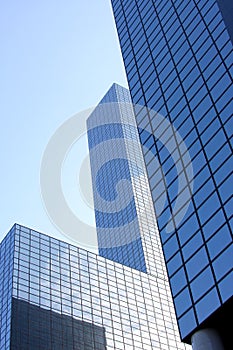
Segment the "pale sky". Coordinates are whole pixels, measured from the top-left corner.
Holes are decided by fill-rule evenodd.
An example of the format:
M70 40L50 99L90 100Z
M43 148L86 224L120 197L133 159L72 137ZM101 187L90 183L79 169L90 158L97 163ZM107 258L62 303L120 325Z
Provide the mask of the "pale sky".
M1 240L15 222L64 240L69 241L56 228L50 221L46 213L41 197L39 180L41 160L48 141L59 126L74 114L96 105L112 84L114 82L127 86L110 0L67 0L34 1L24 0L9 0L0 2L0 26L1 44L0 67L1 72L0 89L1 124L0 135L1 148L0 155L1 172L0 193L0 238Z

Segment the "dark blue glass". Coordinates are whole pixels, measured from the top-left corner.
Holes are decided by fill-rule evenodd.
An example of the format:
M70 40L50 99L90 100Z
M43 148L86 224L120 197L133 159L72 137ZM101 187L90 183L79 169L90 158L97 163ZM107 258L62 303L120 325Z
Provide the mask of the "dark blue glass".
M200 271L204 269L208 264L208 258L205 247L203 247L195 253L195 254L191 259L187 261L186 266L189 279L190 280L192 280L196 275L200 273Z
M182 268L172 276L170 280L171 282L171 286L173 294L174 295L178 294L185 286L187 283L187 281L185 273L183 268Z
M204 320L210 315L217 309L220 307L220 302L216 288L214 288L206 295L196 304L196 308L198 319L198 320L200 323Z
M195 252L198 249L202 246L204 242L202 236L200 232L194 234L193 238L190 239L185 245L182 250L183 251L183 255L185 260L189 259ZM190 221L190 225L192 225L193 221ZM191 219L196 217L192 216ZM187 239L188 238L184 237L184 239L186 238L185 242ZM188 236L187 233L186 236ZM179 232L180 234L180 229ZM184 235L185 236L185 232ZM197 226L197 223L196 224Z
M197 327L196 315L201 323L220 306L219 299L214 297L221 294L230 297L227 284L222 283L220 293L220 284L209 293L209 288L213 286L211 274L204 278L204 271L210 272L208 267L212 266L218 281L229 273L233 267L233 261L229 252L232 242L232 204L230 200L232 196L232 153L233 139L232 135L233 57L233 48L229 34L232 27L228 18L230 11L230 2L216 1L156 1L149 0L145 2L138 0L134 2L138 12L138 17L144 25L143 29L136 28L126 15L122 21L124 10L130 2L117 0L112 0L113 10L117 8L116 25L121 25L121 30L126 33L127 43L134 55L136 69L139 77L137 84L140 88L132 96L134 103L145 101L146 106L154 109L176 128L184 141L190 156L194 175L193 184L188 183L192 193L187 211L180 222L179 217L180 211L173 212L177 196L179 175L175 165L170 151L166 154L167 146L162 147L159 143L162 134L161 129L156 123L156 119L146 115L137 119L138 125L152 125L155 142L155 155L164 172L163 183L159 184L157 164L144 150L146 164L156 212L163 195L167 193L164 203L164 209L157 218L169 275L175 274L170 280L173 296L181 289L188 290L188 283L185 273L193 280L195 298L192 302L191 309L178 319L181 337L190 342L190 337ZM128 75L129 89L133 89L136 83L132 76ZM147 45L133 40L136 35L147 39ZM175 302L177 314L181 315L180 299L176 297ZM203 273L203 284L198 291L198 275ZM167 235L166 228L170 221L175 229ZM128 64L123 45L122 53L127 71ZM181 268L179 281L176 270L180 264ZM142 56L148 64L142 68ZM148 142L151 148L152 137ZM200 297L196 309L195 304ZM183 189L187 185L182 183ZM204 283L209 279L210 283Z
M177 307L177 316L179 317L186 311L191 307L192 303L190 295L190 292L188 288L186 288L175 298L175 302Z
M212 272L210 268L208 266L202 273L198 275L195 279L190 285L194 301L196 302L204 294L214 285L214 280Z
M232 244L213 262L213 266L214 270L217 280L219 280L220 279L232 269L233 259L233 244Z
M221 295L221 297L223 301L224 302L230 298L232 294L233 276L233 272L232 270L219 284L219 288Z
M208 241L207 246L211 259L213 259L222 251L232 242L232 239L231 234L230 234L228 225L225 224L224 226L220 228L214 236Z
M191 309L186 313L178 320L180 328L181 337L184 338L194 329L197 327L197 323L195 317L194 311Z

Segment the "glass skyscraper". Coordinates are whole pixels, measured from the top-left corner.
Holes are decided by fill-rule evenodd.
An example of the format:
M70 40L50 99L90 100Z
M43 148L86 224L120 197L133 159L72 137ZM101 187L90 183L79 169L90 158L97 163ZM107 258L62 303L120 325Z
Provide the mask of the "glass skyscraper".
M130 91L114 83L87 120L87 125L92 179L99 254L105 257L138 270L164 278L166 271L157 225L154 213L153 204L146 171L137 127L129 92Z
M131 350L167 350L188 349L180 340L171 297L168 282L160 278L136 270L104 258L92 253L30 229L16 224L0 244L0 288L1 293L0 306L0 350L75 350L104 350L108 349Z
M141 171L142 156L135 162L135 155L140 149L140 143L137 131L135 119L133 120L132 108L129 104L127 111L125 105L130 103L130 98L129 91L118 85L114 84L101 101L87 121L88 138L93 189L99 254L110 259L145 272L147 271L146 262L143 250L143 245L141 233L139 225L138 210L136 203L134 183L139 177ZM134 148L130 160L128 154L130 150L129 147L133 142L137 149ZM122 189L119 189L119 183L123 181ZM123 122L131 116L131 125L128 120ZM139 182L137 189L142 192ZM119 103L119 101L124 102L124 105ZM132 142L128 146L127 141Z
M148 107L148 112L135 113L142 145L150 144L151 150L143 149L146 166L171 287L181 336L185 342L190 342L191 336L199 330L207 328L214 328L220 333L226 349L231 349L232 345L230 324L226 317L233 312L233 250L232 227L233 212L232 193L233 186L232 179L233 162L232 157L233 63L232 30L232 1L190 0L186 1L172 0L112 0L112 4L131 95L133 103ZM166 201L162 210L158 203L164 194ZM158 119L151 109L163 116L165 120ZM185 143L187 150L183 151L180 140ZM190 165L194 175L190 177ZM183 210L184 206L188 206L188 210ZM166 121L170 124L168 131ZM145 133L144 128L151 131ZM168 143L172 140L172 146Z
M88 119L88 133L95 205L98 240L100 256L17 224L15 224L0 245L0 350L7 350L142 350L187 350L191 347L181 342L165 265L146 172L129 92L120 86L114 84ZM120 195L120 201L113 201ZM118 184L123 180L122 189Z

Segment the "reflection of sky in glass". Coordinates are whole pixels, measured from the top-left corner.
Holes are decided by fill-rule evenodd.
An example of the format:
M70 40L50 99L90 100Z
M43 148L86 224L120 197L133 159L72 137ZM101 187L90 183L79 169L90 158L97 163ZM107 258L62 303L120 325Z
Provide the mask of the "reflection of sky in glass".
M159 337L164 338L169 346L176 343L176 348L180 350L186 348L184 344L177 342L178 330L174 324L171 331L171 315L175 316L173 312L171 297L169 293L168 282L148 275L74 247L70 246L63 247L61 242L54 240L46 240L47 236L33 232L33 242L42 242L41 247L36 256L38 267L44 258L49 259L53 256L53 265L61 269L59 274L49 268L34 269L35 260L25 268L22 262L30 260L34 253L34 243L21 245L20 240L30 235L24 232L24 228L17 225L15 253L21 257L19 261L20 270L14 269L14 298L40 306L41 310L52 310L58 314L70 316L75 319L105 327L107 344L116 341L115 348L121 347L121 342L128 344L130 350L137 346L141 348L160 349ZM48 256L44 256L45 251L50 252ZM169 336L165 331L168 326L169 330ZM156 336L159 340L156 348ZM153 341L148 341L149 337L153 338ZM44 246L48 247L43 250Z
M133 103L145 105L163 115L179 133L189 151L185 153L178 140L174 136L174 154L179 151L178 168L167 155L166 145L161 145L161 136L166 134L165 124L158 125L158 117L149 113L136 113L137 124L140 131L141 142L154 152L164 173L164 185L159 182L160 174L152 157L144 146L143 150L155 209L157 217L170 279L183 338L196 327L196 322L202 322L210 313L212 299L214 311L219 304L226 300L224 290L229 299L232 294L226 286L233 265L232 254L232 127L233 94L232 75L233 47L222 14L228 19L231 8L230 1L183 2L165 1L155 5L155 1L148 1L146 5L136 0L137 6L116 0L112 0L113 8L128 78L130 91ZM183 186L177 191L177 170L181 169L182 162L187 158L188 152L191 160L180 175ZM181 221L185 208L180 205L175 206L178 193L182 204L190 198L188 209ZM193 189L187 175L191 164L194 176ZM166 199L164 209L159 213L161 199L166 195ZM205 286L205 293L197 290L196 285ZM149 124L151 131L147 136L143 130ZM210 275L205 273L207 265L211 265ZM185 296L186 303L181 304L180 300ZM171 235L167 235L167 228L171 229ZM149 134L154 133L154 141ZM221 12L218 3L223 8Z

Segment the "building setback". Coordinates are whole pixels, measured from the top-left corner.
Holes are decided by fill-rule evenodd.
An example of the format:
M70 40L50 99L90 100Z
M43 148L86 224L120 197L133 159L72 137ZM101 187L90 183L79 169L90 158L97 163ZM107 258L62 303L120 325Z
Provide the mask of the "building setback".
M58 240L30 229L16 224L1 243L0 248L0 319L1 323L0 336L0 350L38 350L52 349L61 350L93 350L120 349L134 350L149 349L164 349L175 350L187 349L180 340L171 297L169 299L169 285L167 281L119 264L77 247Z
M192 335L195 344L198 334L202 342L202 337L209 336L205 331L195 333L202 329L211 328L218 331L227 350L232 348L230 324L226 317L233 312L232 294L233 290L232 187L232 129L233 92L232 77L233 67L232 28L232 1L191 0L187 1L164 0L111 0L131 95L133 103L143 105L163 116L170 126L168 135L173 141L173 149L167 147L169 142L161 142L166 134L165 123L159 121L155 113L135 114L142 145L150 144L153 151L143 150L150 186L171 287L181 336L184 341L190 343ZM166 195L166 202L162 210L159 203L162 195ZM184 141L188 151L183 153L179 138ZM149 134L144 132L145 128L150 130ZM190 166L194 176L190 176Z
M100 256L25 227L15 224L0 245L0 319L1 323L0 338L0 350L51 350L114 350L188 350L190 346L183 344L180 339L169 283L167 278L165 265L143 158L137 129L128 91L114 83L88 120L88 134L93 182L98 241ZM114 192L114 188L123 178L128 182L121 193L121 211L111 196ZM103 206L96 192L107 202L107 207Z

